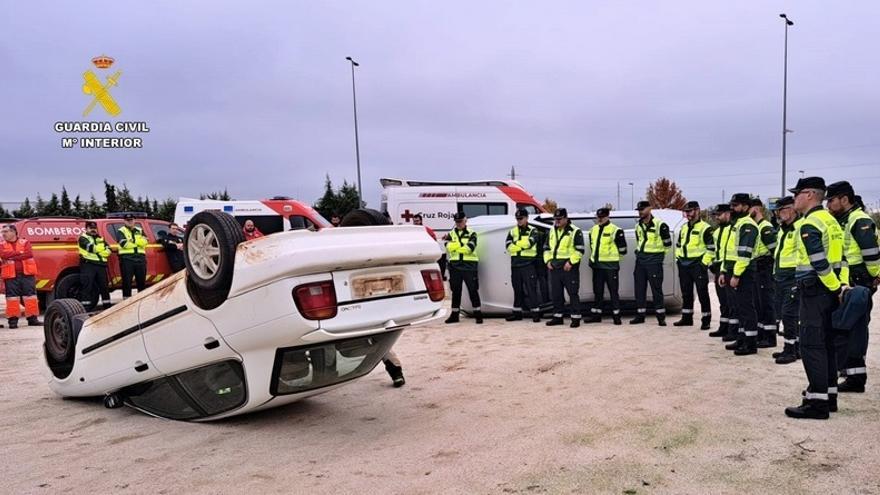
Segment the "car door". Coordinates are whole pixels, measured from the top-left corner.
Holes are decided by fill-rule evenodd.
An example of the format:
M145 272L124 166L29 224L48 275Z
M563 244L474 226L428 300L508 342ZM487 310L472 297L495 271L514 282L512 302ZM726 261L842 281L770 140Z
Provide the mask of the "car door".
M139 321L147 353L152 361L162 374L172 374L180 371L223 359L238 358L237 354L224 341L210 320L193 311L188 305L185 279L167 282L141 301L139 308Z

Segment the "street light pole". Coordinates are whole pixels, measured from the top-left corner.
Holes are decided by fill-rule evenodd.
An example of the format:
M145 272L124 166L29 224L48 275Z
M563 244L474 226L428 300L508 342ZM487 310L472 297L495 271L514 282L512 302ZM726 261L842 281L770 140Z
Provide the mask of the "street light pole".
M631 209L634 209L634 183L632 182L630 182L627 184L631 186Z
M781 195L785 197L786 191L786 143L787 133L790 132L787 128L787 39L788 27L794 24L793 21L789 20L786 14L782 12L779 16L784 19L785 40L784 43L784 71L783 104L783 122L782 145L782 174Z
M361 175L361 171L359 153L359 139L358 132L357 111L355 82L355 68L360 65L352 59L349 55L346 60L350 61L351 65L353 102L354 124L355 138L357 173L357 183L358 199L359 203L358 207L363 207Z

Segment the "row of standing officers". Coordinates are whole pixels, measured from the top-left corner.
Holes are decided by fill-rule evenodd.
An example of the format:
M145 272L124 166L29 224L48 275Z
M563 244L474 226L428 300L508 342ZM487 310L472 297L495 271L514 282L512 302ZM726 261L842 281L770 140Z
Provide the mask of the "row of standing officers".
M821 177L802 178L791 193L775 203L776 224L766 217L763 203L745 192L732 195L731 202L714 207L715 228L703 219L700 205L692 200L683 209L688 222L679 230L674 249L683 301L681 318L674 326L695 326L695 301L700 303L700 329L710 330L712 317L708 286L712 272L720 309L719 327L708 335L721 338L737 357L756 354L758 349L777 347L777 333L782 329L783 349L772 356L778 364L790 364L802 358L808 381L801 405L785 409L788 416L823 419L836 410L838 392L863 392L867 378L866 359L871 296L880 282L880 254L876 227L849 183L844 181L827 186ZM619 265L628 248L623 231L611 221L609 209L599 209L586 241L583 232L569 220L566 210L562 207L554 213L554 227L545 235L529 224L526 210L516 211L517 224L507 233L506 246L511 259L511 280L514 293L514 309L507 321L521 320L527 310L535 322L541 321L541 281L545 270L554 313L546 325L563 325L567 294L571 328L579 327L583 318L579 295L580 269L589 242L594 299L586 323L602 320L605 290L607 286L613 323L620 326ZM637 313L629 324L644 324L647 311L647 290L650 286L654 313L660 326L667 326L662 288L665 253L673 248L672 232L667 224L652 214L649 203L642 201L637 206L634 282ZM458 323L463 284L467 287L477 324L482 322L478 272L477 233L469 229L464 213L455 214L455 228L445 237L453 307L447 323ZM832 313L853 298L847 295L858 291L867 305L851 329L845 331L832 326ZM838 374L845 378L838 386Z

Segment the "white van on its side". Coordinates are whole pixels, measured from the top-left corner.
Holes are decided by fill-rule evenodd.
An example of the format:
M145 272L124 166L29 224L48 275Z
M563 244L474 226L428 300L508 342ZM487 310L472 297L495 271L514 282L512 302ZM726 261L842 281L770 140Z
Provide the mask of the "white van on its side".
M424 225L441 232L450 231L453 224L453 215L458 212L464 212L468 218L489 215L513 215L518 208L525 208L530 215L545 212L540 203L516 181L509 180L459 181L422 181L387 178L383 178L379 180L383 188L381 202L381 212L388 214L394 224L410 224L417 213L422 215Z

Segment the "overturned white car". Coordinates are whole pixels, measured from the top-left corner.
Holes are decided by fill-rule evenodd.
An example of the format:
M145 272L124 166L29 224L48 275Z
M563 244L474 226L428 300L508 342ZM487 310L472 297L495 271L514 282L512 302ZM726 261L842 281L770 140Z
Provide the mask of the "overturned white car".
M479 279L482 313L507 316L513 309L513 293L510 274L510 259L506 251L506 235L516 223L514 216L482 216L469 220L468 227L478 233ZM629 252L620 260L620 279L619 292L622 308L633 309L635 304L633 271L635 264L635 226L638 221L637 211L611 211L611 221L624 230ZM682 304L679 281L673 253L670 251L665 258L663 288L665 306L669 312L680 311ZM584 260L580 269L580 301L589 305L594 299L592 284L592 270ZM682 225L686 222L680 211L659 209L652 213L668 224L675 240ZM583 231L585 243L595 220L595 213L570 213L569 217L572 223ZM541 214L530 218L529 223L546 234L553 225L552 214ZM550 309L550 300L545 287L543 291L542 308ZM468 300L462 302L462 309L468 312L472 309ZM588 241L585 261L591 252ZM606 294L605 305L611 304ZM650 289L647 296L650 302ZM611 312L606 308L606 314Z
M443 316L444 283L435 263L441 252L422 227L380 226L292 231L244 242L241 228L231 216L213 210L197 214L187 227L185 257L188 269L101 313L88 315L77 300L55 300L45 315L45 356L51 389L65 397L103 396L106 407L130 406L149 414L177 420L211 420L277 406L320 393L369 373L393 345L404 328Z

